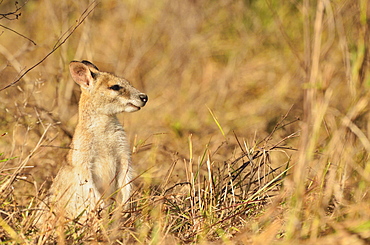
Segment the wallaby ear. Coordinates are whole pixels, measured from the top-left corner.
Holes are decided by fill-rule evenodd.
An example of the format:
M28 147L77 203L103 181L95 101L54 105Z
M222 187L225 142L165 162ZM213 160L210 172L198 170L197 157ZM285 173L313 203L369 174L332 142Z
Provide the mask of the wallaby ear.
M76 61L72 61L69 66L71 75L74 81L81 86L85 88L89 87L92 83L96 74L91 71L90 70L89 66L88 66L83 63ZM93 66L92 69L94 69Z
M91 68L91 70L99 71L100 70L96 67L98 66L96 66L92 63L86 60L83 60L80 62L86 65L90 67L88 68Z

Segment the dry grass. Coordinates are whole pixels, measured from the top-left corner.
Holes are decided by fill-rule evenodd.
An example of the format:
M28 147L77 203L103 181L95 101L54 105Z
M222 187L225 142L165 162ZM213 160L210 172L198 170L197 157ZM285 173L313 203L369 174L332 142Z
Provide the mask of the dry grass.
M169 244L195 243L206 244L365 244L370 243L370 202L369 198L370 166L369 162L370 142L368 100L370 83L369 70L369 4L367 0L345 1L275 1L209 0L113 1L101 1L89 17L55 53L25 76L17 85L0 92L0 154L0 240L4 243L55 243L66 244L96 242L108 243ZM138 88L149 95L149 103L139 113L121 115L133 148L133 160L136 173L131 209L126 211L119 230L112 230L94 217L81 225L78 220L56 224L52 231L42 232L33 227L31 221L41 197L64 161L77 119L78 88L69 77L66 64L74 60L89 59L101 69L125 76ZM88 5L87 1L28 1L17 20L0 19L1 24L13 29L34 41L36 45L6 29L0 34L0 64L1 88L14 81L19 73L32 66L50 52L62 34L71 28ZM15 10L14 1L2 1L0 13Z

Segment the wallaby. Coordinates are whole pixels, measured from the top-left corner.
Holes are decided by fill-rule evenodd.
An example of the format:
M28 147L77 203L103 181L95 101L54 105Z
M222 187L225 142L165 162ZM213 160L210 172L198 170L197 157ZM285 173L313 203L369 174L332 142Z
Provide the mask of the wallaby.
M125 79L106 72L102 72L93 64L88 61L72 61L69 66L70 72L73 79L81 88L81 97L79 103L79 120L73 138L66 165L59 171L51 187L49 201L54 202L57 209L63 210L65 216L73 218L101 207L101 204L107 204L104 200L114 199L123 207L130 197L131 184L131 158L130 149L123 126L119 122L116 115L122 112L136 112L148 102L148 96L135 88Z

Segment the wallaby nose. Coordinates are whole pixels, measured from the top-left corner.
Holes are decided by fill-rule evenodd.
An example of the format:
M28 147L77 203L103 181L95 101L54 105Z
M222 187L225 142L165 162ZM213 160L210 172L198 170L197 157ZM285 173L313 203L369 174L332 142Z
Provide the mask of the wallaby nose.
M146 103L148 100L148 96L145 94L140 94L139 97L140 98L142 102Z

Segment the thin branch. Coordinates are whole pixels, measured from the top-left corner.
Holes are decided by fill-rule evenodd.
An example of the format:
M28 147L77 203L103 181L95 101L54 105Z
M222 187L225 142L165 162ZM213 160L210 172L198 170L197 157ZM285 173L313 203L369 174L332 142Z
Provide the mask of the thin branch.
M21 14L19 11L27 4L28 0L22 4L24 5L18 6L18 2L15 3L15 5L16 9L14 11L6 13L0 13L0 19L2 19L4 18L8 20L13 20L18 19L18 17L22 15ZM0 3L1 5L3 1L0 1Z
M53 48L47 55L34 65L29 68L22 73L16 80L11 83L0 89L0 92L14 85L20 81L25 75L43 62L58 49L64 44L75 31L85 20L91 13L96 7L97 5L96 1L95 1L91 3L81 15L79 19L76 21L77 23L72 29L72 27L67 30L61 37L65 36L65 38L61 39L60 37L57 42Z
M23 4L24 5L18 6L18 2L15 3L15 5L16 9L14 11L6 13L0 13L0 20L4 18L8 20L14 20L18 19L19 16L21 16L21 14L19 11L27 4L28 0ZM0 23L0 27L1 27L10 31L28 40L34 44L35 45L37 44L32 40L24 35L12 29L1 24ZM3 1L0 1L0 3L1 5Z
M26 39L31 42L35 45L37 45L34 41L20 33L12 29L1 24L0 23L0 27L1 27L15 33L20 36Z

